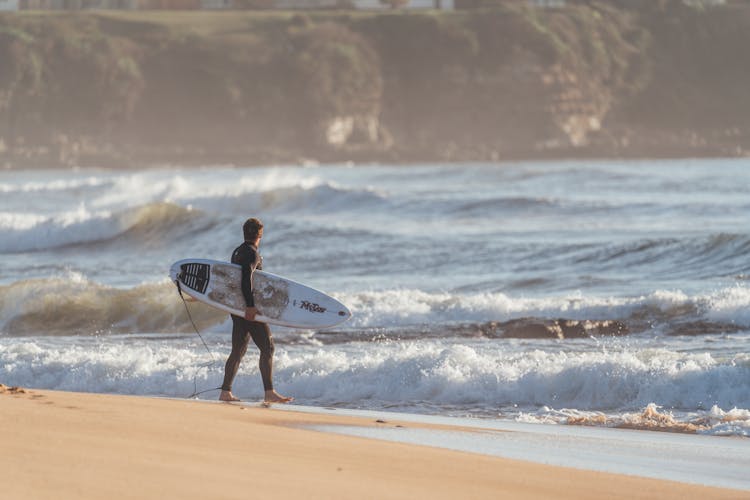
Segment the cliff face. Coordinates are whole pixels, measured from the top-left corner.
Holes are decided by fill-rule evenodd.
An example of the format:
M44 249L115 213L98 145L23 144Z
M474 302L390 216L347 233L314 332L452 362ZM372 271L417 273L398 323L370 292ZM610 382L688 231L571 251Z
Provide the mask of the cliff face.
M233 162L243 164L294 161L307 158L325 161L435 161L584 156L631 156L742 155L750 151L750 68L743 50L750 43L750 8L728 7L700 10L663 2L637 11L592 2L563 9L540 10L517 6L450 13L284 13L250 12L23 14L0 16L0 165L124 164Z

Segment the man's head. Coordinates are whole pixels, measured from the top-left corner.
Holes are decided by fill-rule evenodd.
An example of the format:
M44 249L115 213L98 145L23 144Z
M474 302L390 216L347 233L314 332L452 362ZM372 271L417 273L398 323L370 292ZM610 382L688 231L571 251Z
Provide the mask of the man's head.
M246 242L254 243L262 236L263 232L263 224L259 219L255 218L250 218L244 223L243 228L244 238Z

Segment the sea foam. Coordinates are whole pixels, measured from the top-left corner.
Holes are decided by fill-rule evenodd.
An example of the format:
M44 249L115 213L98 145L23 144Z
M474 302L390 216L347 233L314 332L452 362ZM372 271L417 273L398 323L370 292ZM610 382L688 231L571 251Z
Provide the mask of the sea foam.
M423 413L456 411L490 417L518 415L527 408L541 408L525 418L529 421L644 427L662 421L663 426L694 425L693 431L739 434L747 427L750 404L750 358L723 360L707 354L693 354L649 348L621 348L614 344L600 351L564 352L551 349L523 352L491 342L453 342L433 340L421 342L379 342L322 347L308 344L278 344L274 379L279 390L293 394L300 403L318 406L339 405L358 408L395 408ZM195 336L140 340L136 337L95 338L73 344L61 339L28 339L22 342L0 339L0 376L4 383L38 388L150 395L188 396L196 389L216 388L223 375L223 362L229 351L229 332L207 334L209 354ZM236 392L245 397L261 397L261 390L255 352L252 348L235 381Z

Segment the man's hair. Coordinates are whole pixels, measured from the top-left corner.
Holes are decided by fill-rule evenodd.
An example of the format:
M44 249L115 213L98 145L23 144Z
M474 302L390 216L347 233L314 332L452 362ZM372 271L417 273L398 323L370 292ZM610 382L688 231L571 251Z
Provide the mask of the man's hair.
M244 223L243 228L244 237L245 241L252 241L256 240L263 226L262 222L256 218L250 218Z

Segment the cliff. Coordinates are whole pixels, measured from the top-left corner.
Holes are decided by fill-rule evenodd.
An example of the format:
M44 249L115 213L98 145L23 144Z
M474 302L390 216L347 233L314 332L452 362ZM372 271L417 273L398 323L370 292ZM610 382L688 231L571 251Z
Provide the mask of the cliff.
M520 5L451 12L209 12L25 13L0 15L0 166L143 165L158 163L216 163L259 164L313 159L323 161L473 161L527 158L746 155L750 152L750 68L743 48L750 46L750 7L691 8L675 1L647 2L640 9L593 1L558 9L535 9Z

